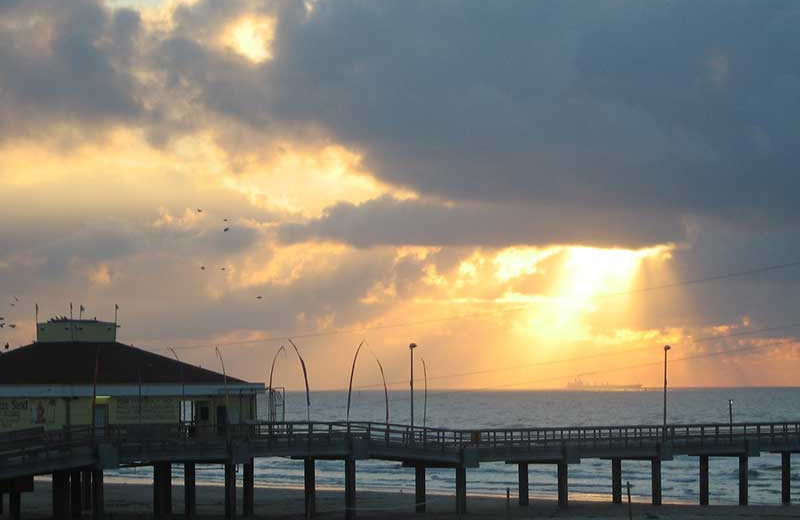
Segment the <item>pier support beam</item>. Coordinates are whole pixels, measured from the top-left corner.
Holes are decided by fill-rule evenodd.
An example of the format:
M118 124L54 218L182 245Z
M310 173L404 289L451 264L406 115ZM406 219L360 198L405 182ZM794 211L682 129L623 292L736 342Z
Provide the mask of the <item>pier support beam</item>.
M305 509L305 517L308 518L316 514L316 496L315 473L315 460L312 458L304 458L304 487Z
M81 470L76 470L71 472L70 477L70 503L71 517L74 519L80 519L82 512L82 506L81 501L82 497L81 480Z
M529 505L529 470L527 462L518 463L518 472L519 490L518 494L519 498L519 505L524 506Z
M415 468L415 511L418 513L424 513L426 509L426 468L422 465L417 465Z
M9 520L21 520L21 492L17 491L10 491L9 494Z
M456 487L456 513L459 515L466 514L466 468L462 467L455 467Z
M82 502L83 510L87 510L91 509L91 501L92 495L91 478L92 472L89 470L83 470L81 480L82 478L82 487L83 497Z
M243 516L249 516L253 515L254 509L254 463L252 458L248 462L243 464L243 504L242 508L243 512Z
M568 465L565 463L557 463L557 482L558 502L558 506L562 508L568 507Z
M196 470L195 463L191 462L184 463L184 516L188 519L193 518L196 514Z
M781 452L781 496L782 504L787 505L791 503L791 452Z
M52 498L53 518L56 520L65 520L68 516L69 492L69 473L66 471L57 471L52 474Z
M621 459L617 458L611 459L612 465L612 503L617 504L622 504L622 486Z
M748 455L739 456L739 505L748 505Z
M166 462L159 462L154 464L153 469L153 508L154 518L158 519L166 515L171 514L172 508L171 464Z
M236 466L227 462L224 466L224 473L225 489L224 493L225 497L225 516L226 520L233 520L236 516L236 504L237 500L236 487Z
M92 520L104 520L104 495L103 472L102 468L99 468L92 471L91 481L92 483Z
M701 455L699 458L699 504L706 507L709 503L709 459L708 455Z
M354 459L345 459L344 463L345 467L345 518L348 520L356 519L356 465Z
M658 506L662 505L662 490L661 467L661 460L657 458L651 459L652 498L652 504Z

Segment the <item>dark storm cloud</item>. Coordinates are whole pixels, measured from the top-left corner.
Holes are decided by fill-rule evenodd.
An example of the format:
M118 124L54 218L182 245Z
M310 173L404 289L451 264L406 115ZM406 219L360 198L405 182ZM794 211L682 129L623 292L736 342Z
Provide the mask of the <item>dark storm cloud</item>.
M460 2L320 2L310 19L278 32L276 62L264 72L276 89L273 113L284 118L322 122L339 139L365 151L368 162L383 179L450 198L579 205L603 211L621 206L649 213L654 208L729 216L738 211L797 216L798 129L791 114L800 113L800 32L795 30L800 10L794 2L675 2L652 4L633 2Z
M52 137L55 125L74 125L73 132L80 133L118 123L137 122L146 111L137 96L137 84L130 66L141 24L138 12L122 9L112 12L92 1L58 2L32 0L5 6L0 24L0 138L28 136Z
M577 208L569 208L467 203L448 206L440 203L417 200L397 200L387 196L357 205L343 202L327 209L322 217L303 223L286 223L278 227L279 235L284 242L300 242L310 240L329 240L347 243L360 247L397 244L462 246L479 245L498 247L520 244L573 244L635 247L654 243L654 237L678 239L684 231L670 219L661 219L656 213L646 217L622 210L597 214Z

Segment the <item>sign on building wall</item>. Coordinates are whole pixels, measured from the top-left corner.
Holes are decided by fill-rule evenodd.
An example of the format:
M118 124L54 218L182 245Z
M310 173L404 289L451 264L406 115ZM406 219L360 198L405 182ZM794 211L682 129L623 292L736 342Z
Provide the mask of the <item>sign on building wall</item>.
M56 424L57 401L54 399L2 399L0 402L0 429L5 430L21 429L39 426L50 427Z
M179 403L177 399L171 398L166 398L144 397L140 399L136 398L116 398L113 402L114 414L110 422L118 424L155 423L170 423L178 421L179 407Z

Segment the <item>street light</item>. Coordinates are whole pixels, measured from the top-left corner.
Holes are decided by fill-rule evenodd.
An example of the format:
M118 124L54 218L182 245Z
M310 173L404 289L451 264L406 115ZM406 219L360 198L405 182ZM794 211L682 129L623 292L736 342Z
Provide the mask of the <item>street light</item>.
M413 430L414 422L414 360L413 352L417 345L416 343L410 343L409 347L410 353L410 398L411 396L410 405L410 424Z
M732 399L729 399L729 423L732 430L733 424L732 405L733 401Z
M670 345L664 345L663 349L664 351L664 385L663 408L663 438L666 439L667 435L667 352L671 349Z

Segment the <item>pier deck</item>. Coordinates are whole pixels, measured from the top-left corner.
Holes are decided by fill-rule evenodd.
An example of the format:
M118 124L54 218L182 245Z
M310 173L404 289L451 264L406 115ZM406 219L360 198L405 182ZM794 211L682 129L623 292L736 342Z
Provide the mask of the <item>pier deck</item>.
M519 465L519 502L528 504L528 464L553 464L558 466L559 504L568 505L568 466L584 459L611 459L612 501L621 502L621 465L624 460L651 460L653 504L661 503L661 462L680 454L699 457L700 504L708 504L708 457L739 457L740 473L739 504L747 504L747 459L765 452L782 453L782 502L790 503L791 454L800 452L800 422L758 423L643 425L491 429L472 430L413 427L406 425L363 422L280 422L229 426L223 430L199 428L190 424L160 425L113 425L98 429L75 427L55 431L31 430L0 435L0 493L10 493L10 503L19 505L19 494L28 490L32 475L54 474L54 496L54 517L67 509L63 502L69 498L69 475L73 475L72 490L80 488L73 479L79 478L87 497L92 486L94 518L102 518L102 471L119 467L149 465L154 466L154 513L171 512L171 500L157 498L169 495L171 464L185 464L193 481L195 463L218 463L226 466L226 485L234 490L226 494L226 517L236 516L234 465L243 464L245 476L244 512L252 511L253 459L264 457L286 457L305 460L306 508L313 514L315 497L314 460L343 460L349 517L355 517L355 461L370 459L395 461L416 469L418 511L424 511L425 467L454 468L456 483L456 511L466 512L466 470L487 462L503 462ZM187 502L185 511L192 511L193 504Z

